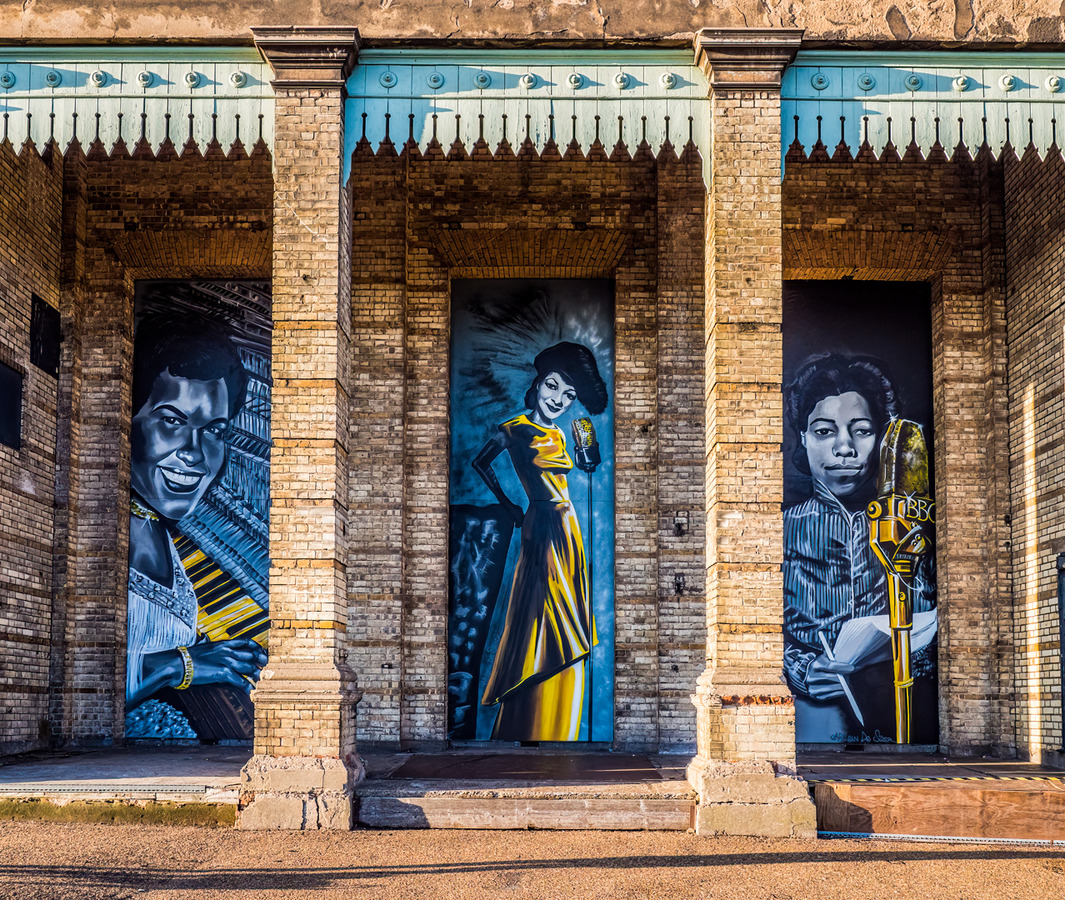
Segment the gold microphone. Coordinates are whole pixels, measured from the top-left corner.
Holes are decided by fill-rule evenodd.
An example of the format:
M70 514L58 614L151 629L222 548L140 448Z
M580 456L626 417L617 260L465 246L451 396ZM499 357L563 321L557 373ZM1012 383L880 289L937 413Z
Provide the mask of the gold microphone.
M908 420L894 419L889 424L881 444L877 499L869 504L867 511L870 521L870 545L885 570L888 580L889 622L891 627L897 744L910 743L913 675L911 661L910 640L913 621L912 588L917 565L921 558L932 552L931 532L935 522L935 504L929 495L929 465L927 448L920 425Z
M592 473L601 462L600 450L592 420L586 416L572 420L571 426L575 447L576 465L585 472Z

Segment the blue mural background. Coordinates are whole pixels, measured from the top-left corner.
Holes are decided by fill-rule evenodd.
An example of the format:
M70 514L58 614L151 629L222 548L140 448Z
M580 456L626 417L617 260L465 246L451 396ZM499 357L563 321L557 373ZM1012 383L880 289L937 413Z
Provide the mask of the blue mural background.
M610 400L604 413L592 417L603 461L591 476L575 467L568 475L569 496L579 518L591 574L591 597L598 642L591 652L590 683L582 713L581 740L610 741L613 733L614 603L614 282L603 279L557 280L503 279L452 281L450 502L452 509L449 644L451 662L449 684L449 734L452 739L490 739L498 707L480 704L503 628L520 535L470 463L501 423L525 411L523 398L536 373L532 362L539 352L564 340L585 345L594 354ZM503 454L493 467L506 494L526 507L525 493L508 459ZM573 456L572 420L589 414L577 401L555 422L566 437L567 451ZM461 652L482 641L483 645L479 660ZM476 668L471 678L456 669L468 661ZM469 640L470 629L478 631L475 640ZM468 712L461 709L472 699Z

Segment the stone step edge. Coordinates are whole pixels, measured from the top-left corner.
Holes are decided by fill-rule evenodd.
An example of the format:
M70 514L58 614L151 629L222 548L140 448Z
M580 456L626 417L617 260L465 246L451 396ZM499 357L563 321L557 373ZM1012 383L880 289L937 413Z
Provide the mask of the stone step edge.
M355 795L368 798L388 797L421 798L509 799L580 800L586 799L623 800L687 801L697 799L697 793L687 782L611 784L576 784L564 782L522 781L455 781L403 780L384 779L365 781L355 786Z

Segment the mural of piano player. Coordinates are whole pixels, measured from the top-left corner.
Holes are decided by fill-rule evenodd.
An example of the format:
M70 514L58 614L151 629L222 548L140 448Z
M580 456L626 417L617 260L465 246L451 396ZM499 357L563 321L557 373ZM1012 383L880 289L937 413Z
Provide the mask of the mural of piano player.
M579 739L585 692L585 666L597 638L592 614L586 553L579 520L570 500L567 475L575 466L566 449L566 437L555 421L578 400L591 415L605 411L609 396L592 351L582 344L563 341L540 352L534 360L535 376L525 395L526 412L501 423L471 464L522 531L502 636L481 703L500 706L492 738L515 741L574 741ZM504 492L492 467L492 461L506 450L529 502L525 511Z
M924 490L927 495L927 454L919 425L898 419L901 411L897 387L884 364L871 357L831 353L806 361L785 390L786 418L798 437L793 463L810 481L810 496L784 512L784 673L796 699L796 732L799 742L889 742L895 738L892 661L892 632L889 621L889 574L870 543L869 504L894 486L884 484L884 473L896 464L881 459L881 446L890 422L903 422L924 453ZM913 670L927 675L933 666L926 649L936 634L934 556L927 551L907 580L911 609Z
M208 571L214 567L195 546L189 547L177 523L190 516L222 474L227 462L227 435L244 402L249 379L228 329L212 320L190 316L154 315L139 322L135 338L131 456L131 504L127 646L127 736L193 737L180 714L158 716L159 705L170 714L196 686L225 685L246 696L267 660L266 650L250 635L212 639L204 625L204 608L193 586L224 580L229 612L241 604L266 617L222 572ZM138 723L138 708L153 698L155 724ZM185 710L196 734L200 734L193 711Z

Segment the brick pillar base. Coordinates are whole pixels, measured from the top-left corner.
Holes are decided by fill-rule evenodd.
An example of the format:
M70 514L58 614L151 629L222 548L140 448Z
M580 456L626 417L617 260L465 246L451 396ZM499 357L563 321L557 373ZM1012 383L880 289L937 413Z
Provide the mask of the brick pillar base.
M293 730L295 738L318 744L304 745L300 756L280 756L256 753L241 771L239 827L250 829L350 829L353 824L353 788L364 777L364 768L350 738L354 733L354 707L358 697L351 672L341 673L335 666L311 666L290 663L269 667L263 671L262 686L254 692L257 728L265 728L267 744L285 730Z
M782 527L780 508L782 497L781 303L780 88L782 73L797 52L802 32L784 29L704 29L695 39L696 58L711 83L711 132L708 144L711 158L706 235L706 483L708 634L707 667L696 686L698 756L690 764L687 777L700 796L696 832L807 837L816 834L815 811L805 783L795 776L794 701L782 675L783 648Z
M693 700L696 707L699 754L688 766L687 779L700 796L695 825L697 834L721 834L816 838L816 813L806 782L796 776L794 767L788 761L794 758L794 705L790 692L769 686L765 695L753 695L751 684L730 687L716 684L709 670L699 678ZM746 759L754 741L761 745L757 755Z

